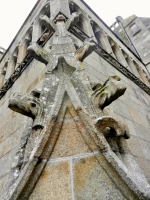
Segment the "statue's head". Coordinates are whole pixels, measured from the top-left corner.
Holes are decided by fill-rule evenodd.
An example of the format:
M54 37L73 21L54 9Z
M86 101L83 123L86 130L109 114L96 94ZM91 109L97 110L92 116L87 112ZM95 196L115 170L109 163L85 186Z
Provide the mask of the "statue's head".
M66 21L66 17L65 19L64 15L60 14L56 17L55 21L56 23L61 21L65 22Z

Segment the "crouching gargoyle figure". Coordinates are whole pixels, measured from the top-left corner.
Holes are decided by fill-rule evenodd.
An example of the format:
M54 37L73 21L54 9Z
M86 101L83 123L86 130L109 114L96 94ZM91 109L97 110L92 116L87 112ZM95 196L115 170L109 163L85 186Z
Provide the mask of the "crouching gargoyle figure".
M26 94L28 95L18 93L14 93L13 98L9 100L9 104L8 107L12 110L19 113L32 118L34 120L33 125L33 129L42 128L43 128L42 119L41 121L42 117L43 107L44 107L42 102L39 97L40 97L40 92L36 90L35 90L30 93L32 94Z
M93 94L92 95L94 99L94 100L97 104L102 110L107 106L124 94L124 93L126 89L125 85L122 82L120 77L118 76L110 76L105 82L103 85L99 84L99 83L94 85L92 89L94 90Z

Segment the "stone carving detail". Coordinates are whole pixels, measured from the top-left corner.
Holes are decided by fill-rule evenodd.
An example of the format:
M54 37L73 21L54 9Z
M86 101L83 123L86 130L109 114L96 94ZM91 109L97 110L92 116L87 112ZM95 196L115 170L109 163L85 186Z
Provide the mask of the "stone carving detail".
M49 20L49 18L45 15L40 18L41 24L42 24L46 27L52 32L54 29L55 31L55 23L54 25L53 21Z
M70 28L74 29L73 26L79 18L76 12L67 20L64 15L60 14L55 18L55 21L50 20L46 15L41 18L41 22L50 30L55 31L52 39L50 42L51 47L49 51L45 50L36 43L32 44L28 49L28 51L33 57L46 65L47 70L41 92L37 91L33 91L30 95L14 94L14 96L9 103L9 108L33 119L33 131L30 126L30 133L25 134L26 139L21 147L21 151L23 148L23 155L22 157L19 149L19 157L14 168L14 169L21 168L16 179L12 173L12 176L14 181L6 194L4 199L10 200L23 198L28 199L46 164L59 136L59 132L62 126L63 121L67 106L71 108L75 121L80 125L80 120L77 115L80 109L90 119L88 123L93 134L88 134L93 138L93 142L97 138L98 139L95 143L98 149L117 171L122 178L137 195L139 197L145 195L145 199L150 196L148 183L144 177L140 173L140 178L136 177L138 175L137 171L138 167L133 158L129 153L128 149L124 141L130 137L127 126L110 116L104 116L102 109L124 94L126 87L121 83L121 79L117 76L111 76L101 87L99 83L93 87L94 90L92 94L90 82L81 67L81 63L94 49L97 53L97 47L91 38L89 38L82 33L79 37L86 39L81 47L76 50L74 42L68 30ZM102 50L101 50L106 60L112 57ZM59 128L55 127L55 123L60 113L60 118L58 120ZM63 101L66 101L65 108L62 109ZM76 26L77 34L79 36L80 30ZM69 101L66 97L67 95L71 101L72 105L70 105ZM83 120L83 124L86 123L86 116ZM142 187L139 180L142 176ZM135 174L133 176L132 174L136 166ZM52 133L55 129L56 135ZM26 190L28 183L30 187ZM133 162L135 166L131 167ZM144 189L147 191L144 193Z
M21 64L16 68L14 72L3 86L0 90L0 99L1 99L13 84L18 78L29 64L33 59L31 55L27 55L23 60Z
M115 59L104 50L97 44L95 43L96 44L94 50L95 52L106 60L122 73L128 78L132 81L148 94L150 95L150 88L146 85L138 78L127 69ZM11 76L0 90L0 100L10 88L17 79L22 73L32 60L33 60L32 53L30 54L32 55L27 55L25 59L22 62ZM68 20L70 20L70 22L68 21L67 20L68 28L71 28L71 33L72 33L76 36L83 41L85 41L88 37L79 27L75 26L73 26L77 20L77 16ZM54 26L53 22L51 25L50 23L46 24L43 17L43 23L45 23L52 31ZM40 44L40 40L38 43ZM32 52L32 48L31 46L31 50ZM11 78L14 77L16 78Z
M72 15L68 21L67 22L67 28L71 28L79 21L79 17L78 13L74 12L76 13L72 13Z
M14 93L13 98L9 100L9 104L8 107L12 110L24 115L30 117L34 120L33 127L35 129L39 128L43 128L42 119L42 114L44 106L42 100L41 102L40 97L39 99L40 93L38 91L34 91L29 95L25 95L18 93Z
M105 116L98 118L95 122L95 124L99 132L103 134L107 142L103 142L104 146L102 150L103 154L122 178L134 192L137 195L138 199L142 199L145 200L150 199L150 186L147 181L142 171L134 159L132 155L126 142L126 139L129 139L130 137L129 131L126 125L110 116ZM101 142L102 140L102 136L98 135L98 136Z
M28 53L31 55L37 60L47 65L48 63L48 52L44 51L37 43L36 43L32 44L32 45L28 47Z
M138 78L133 74L126 68L114 58L110 55L103 49L97 44L96 45L94 49L95 52L102 57L111 64L122 73L128 78L132 81L148 94L150 94L150 88L146 85ZM80 27L73 27L71 31L74 35L75 35L80 39L83 41L87 38L89 37L83 32L83 31L78 28Z
M41 23L45 25L48 29L52 29L55 32L52 44L50 53L46 51L37 44L35 43L28 47L28 52L36 59L47 65L47 69L48 71L52 71L56 66L58 62L58 58L61 54L68 53L67 57L64 54L64 57L69 64L72 65L71 63L75 62L75 59L82 62L87 56L91 54L94 48L95 44L92 39L93 38L86 39L81 47L76 50L74 42L70 35L68 31L69 28L73 27L78 20L79 17L77 13L73 13L70 18L66 21L66 18L61 14L58 15L55 20L55 23L50 20L47 16L43 16L41 19ZM74 55L73 55L69 52L74 52ZM59 44L59 49L58 47Z
M75 56L77 60L82 62L83 60L93 52L95 45L94 40L93 42L92 38L88 38L90 39L86 39L81 47L75 52Z
M118 76L110 76L105 82L103 85L96 84L93 88L94 91L92 95L97 104L102 110L107 106L117 99L122 95L123 95L126 89L125 85L121 82L121 78Z
M106 136L110 134L111 134L117 137L121 137L121 136L125 138L125 139L129 139L130 138L129 131L126 125L121 122L120 122L114 118L109 116L105 116L98 118L96 122L96 124L99 128L99 130L103 132L104 130L104 135L106 135ZM105 130L105 128L106 128L109 127L110 129Z

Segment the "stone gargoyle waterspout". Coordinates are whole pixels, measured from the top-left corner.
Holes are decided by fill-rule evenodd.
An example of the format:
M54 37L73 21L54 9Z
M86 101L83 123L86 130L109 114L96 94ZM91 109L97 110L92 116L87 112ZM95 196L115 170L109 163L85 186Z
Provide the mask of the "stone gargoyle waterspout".
M97 104L102 110L107 106L124 94L124 93L126 89L125 85L122 82L120 77L118 76L110 76L105 82L103 85L98 84L100 83L94 85L93 88L94 91L92 95L94 99L94 100Z
M40 92L39 92L35 90L30 93L32 94L27 94L27 95L19 93L14 93L13 98L10 99L8 107L12 110L19 113L32 118L34 120L33 125L33 127L34 129L39 128L43 128L43 125L41 120L43 109L43 103L41 99L40 101Z

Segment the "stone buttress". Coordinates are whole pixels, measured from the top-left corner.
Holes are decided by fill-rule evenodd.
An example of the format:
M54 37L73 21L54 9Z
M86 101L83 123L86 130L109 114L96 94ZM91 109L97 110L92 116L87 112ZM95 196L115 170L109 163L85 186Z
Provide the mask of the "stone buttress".
M104 199L113 199L117 200L126 199L150 199L150 187L142 171L131 154L125 140L130 138L130 131L126 125L104 112L106 106L107 106L124 94L126 89L119 76L110 76L102 86L100 83L90 83L90 82L84 70L83 60L91 54L95 47L95 43L92 37L87 38L80 47L77 47L74 39L69 31L79 20L79 15L76 13L70 14L70 12L68 0L50 0L51 17L41 16L41 22L53 34L49 41L49 52L36 43L32 43L28 48L28 52L37 60L45 64L47 69L41 91L35 90L29 94L25 95L18 93L9 101L9 108L24 115L29 117L23 133L17 153L6 185L1 199L8 200L23 200L27 199L32 200L37 199L41 200L56 199L67 200L84 199L89 200Z

